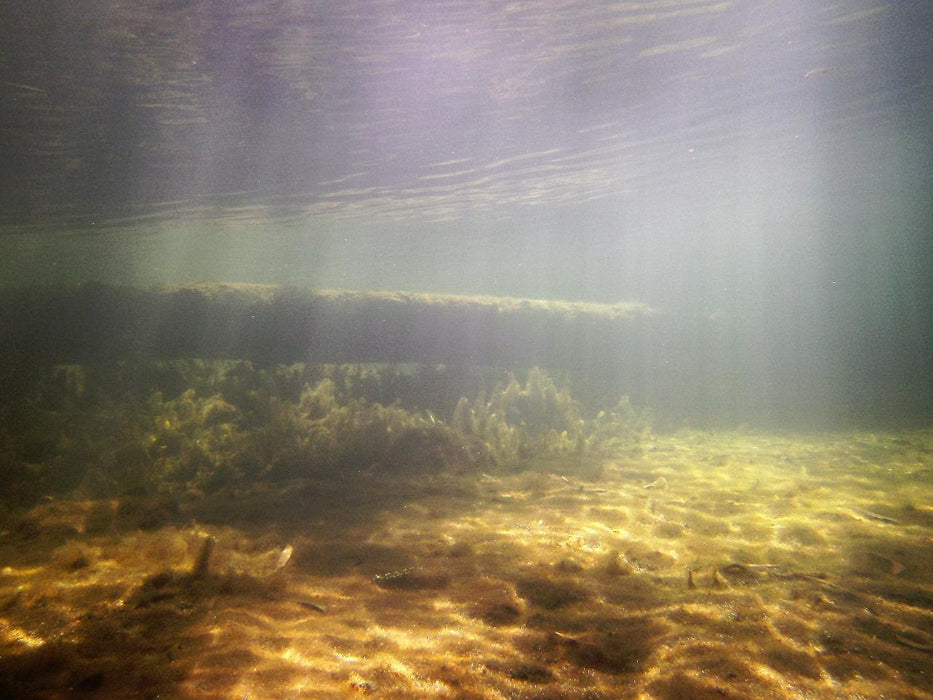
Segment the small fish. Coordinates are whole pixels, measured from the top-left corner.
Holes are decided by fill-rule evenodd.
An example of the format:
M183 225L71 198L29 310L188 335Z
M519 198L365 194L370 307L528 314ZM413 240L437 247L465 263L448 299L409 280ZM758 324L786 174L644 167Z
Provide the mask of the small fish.
M216 544L216 540L213 536L207 535L203 540L194 565L190 574L191 580L203 580L209 575L209 563L211 555Z
M47 94L47 90L29 85L6 81L4 80L2 84L29 91L38 93Z
M887 524L900 524L898 520L876 513L864 509L852 507L854 508L850 508L851 512L863 519L868 519Z
M713 575L713 583L714 587L719 588L726 589L731 588L731 586L725 577L718 570L714 570Z
M890 557L876 552L866 552L872 558L880 562L889 566L889 573L893 576L898 576L906 570L906 566L900 562Z
M899 643L910 648L922 651L933 652L933 644L921 642L910 638L901 634L899 634L894 637Z
M295 603L303 607L313 611L321 614L325 614L326 612L325 608L313 602L305 600L294 600Z
M284 567L289 561L293 553L293 545L286 545L281 552L277 560L275 568L278 570Z
M809 70L804 76L804 79L808 79L812 77L828 73L834 70L834 66L825 66Z

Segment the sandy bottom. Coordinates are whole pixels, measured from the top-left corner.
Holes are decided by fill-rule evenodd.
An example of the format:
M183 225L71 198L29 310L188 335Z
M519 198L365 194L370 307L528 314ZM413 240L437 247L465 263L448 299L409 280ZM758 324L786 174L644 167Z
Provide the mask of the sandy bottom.
M140 499L118 502L48 501L26 513L4 512L0 540L0 696L30 698L341 698L363 695L379 698L933 698L933 432L807 436L684 432L650 438L639 453L585 465L550 463L519 473L356 474L337 481L310 480L177 503Z

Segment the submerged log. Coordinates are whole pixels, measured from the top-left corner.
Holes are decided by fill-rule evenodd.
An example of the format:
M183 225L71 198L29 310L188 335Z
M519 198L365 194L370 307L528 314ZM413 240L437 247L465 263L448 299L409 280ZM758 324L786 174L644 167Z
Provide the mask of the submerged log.
M234 358L265 364L298 362L367 362L523 366L545 366L606 373L644 353L651 330L653 311L642 303L605 304L407 293L313 290L257 285L201 284L161 289L90 285L73 288L30 288L0 290L0 361L7 366L40 363L75 363L132 358Z

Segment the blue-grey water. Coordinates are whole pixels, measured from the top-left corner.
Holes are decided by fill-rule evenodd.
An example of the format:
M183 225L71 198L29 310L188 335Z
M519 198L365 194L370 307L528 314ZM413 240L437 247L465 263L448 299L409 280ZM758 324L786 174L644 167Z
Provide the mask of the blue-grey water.
M0 33L0 280L4 286L99 281L143 285L211 280L648 303L681 332L643 352L692 374L688 415L803 422L923 423L933 416L933 13L930 2L761 2L532 0L527 2L257 1L44 2L8 0Z

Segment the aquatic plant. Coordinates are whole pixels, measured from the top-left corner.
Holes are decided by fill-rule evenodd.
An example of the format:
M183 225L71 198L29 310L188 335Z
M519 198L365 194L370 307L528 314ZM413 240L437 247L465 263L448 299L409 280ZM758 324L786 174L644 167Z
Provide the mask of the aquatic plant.
M581 405L574 400L566 387L558 389L551 377L539 367L528 371L524 384L520 384L514 374L509 374L507 383L498 386L488 399L482 393L473 401L461 397L454 410L450 424L455 430L480 442L501 463L525 462L533 458L573 455L580 458L602 454L624 447L631 448L647 435L649 428L647 418L632 407L626 396L611 410L599 412L594 419L584 419Z
M607 411L600 411L593 420L587 422L585 450L590 454L607 455L616 454L622 451L639 450L641 443L649 437L651 430L650 413L644 409L638 409L633 406L627 396L622 396L614 407Z
M566 390L558 390L549 376L538 368L531 369L523 386L513 374L487 398L482 392L472 402L462 397L454 410L451 422L454 429L466 436L479 440L499 462L513 462L546 453L564 453L574 451L583 426L578 407Z
M77 488L90 497L112 497L124 494L200 494L254 481L273 481L368 470L425 470L526 464L544 459L581 459L637 444L648 428L645 419L624 399L612 410L587 418L565 383L560 389L546 370L532 367L522 377L492 369L372 365L294 365L259 368L248 362L188 360L54 367L37 373L31 390L20 393L15 406L0 402L0 469L4 492L14 500L35 501L33 493L60 493Z

